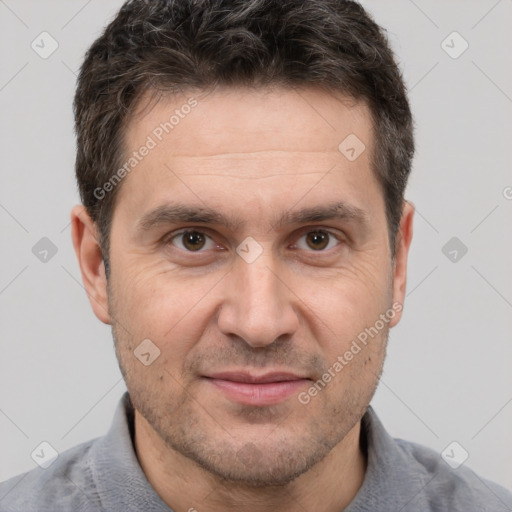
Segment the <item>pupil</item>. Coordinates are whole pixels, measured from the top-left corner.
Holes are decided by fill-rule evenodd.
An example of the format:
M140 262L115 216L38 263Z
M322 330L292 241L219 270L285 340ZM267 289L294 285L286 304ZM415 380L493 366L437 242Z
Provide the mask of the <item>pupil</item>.
M204 246L205 242L203 235L197 232L191 232L183 234L183 242L185 247L190 250L195 251L200 249Z
M323 249L328 245L329 238L327 234L323 232L312 232L308 234L308 244L311 248L316 250Z

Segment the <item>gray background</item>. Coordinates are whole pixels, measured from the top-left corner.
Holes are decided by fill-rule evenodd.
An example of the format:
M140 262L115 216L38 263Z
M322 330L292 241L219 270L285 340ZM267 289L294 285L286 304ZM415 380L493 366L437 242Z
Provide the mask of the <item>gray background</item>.
M404 320L392 331L385 372L373 404L392 435L426 444L440 453L455 440L470 454L465 464L486 477L512 488L512 441L511 330L512 219L511 132L512 80L510 64L512 1L372 1L363 3L387 30L404 72L417 125L417 154L407 196L417 207ZM0 224L1 228L0 305L1 316L0 401L0 480L36 466L29 454L44 440L60 451L106 432L116 403L125 389L115 359L110 329L94 317L85 294L70 240L69 210L78 200L73 170L75 146L71 110L76 74L86 49L122 3L118 1L54 1L0 0L1 75L0 80L0 155L1 161ZM444 51L441 43L455 30L469 43L469 48L455 60ZM45 60L30 47L43 30L49 32L60 46ZM42 263L31 250L42 237L48 237L59 251ZM441 249L454 236L469 249L462 258L459 244L455 263ZM463 42L452 36L446 40L452 54L461 50Z

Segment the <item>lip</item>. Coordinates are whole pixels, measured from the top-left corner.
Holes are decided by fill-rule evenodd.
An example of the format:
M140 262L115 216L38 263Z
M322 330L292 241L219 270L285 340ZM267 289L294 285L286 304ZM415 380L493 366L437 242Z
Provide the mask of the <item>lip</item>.
M205 376L209 378L245 383L259 384L275 382L280 382L304 379L306 378L290 372L274 371L259 375L244 371L229 371L216 373Z
M203 377L206 382L214 387L230 399L242 404L260 406L276 404L284 401L292 395L296 395L310 380L310 379L288 372L273 372L257 375L241 371L223 372L213 374Z

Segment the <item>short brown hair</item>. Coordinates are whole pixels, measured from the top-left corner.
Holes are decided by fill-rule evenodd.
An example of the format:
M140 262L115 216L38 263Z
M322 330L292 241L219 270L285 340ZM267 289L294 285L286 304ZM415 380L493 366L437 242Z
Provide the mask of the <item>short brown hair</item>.
M357 2L342 0L128 0L88 51L80 71L74 103L75 127L77 138L76 174L82 202L98 228L103 256L108 263L110 227L119 186L99 199L95 192L110 180L124 160L123 141L125 127L142 93L153 90L180 91L192 88L206 89L221 85L241 85L256 87L275 84L291 87L313 85L340 92L367 103L372 114L375 139L372 167L383 188L390 239L393 246L401 215L405 190L414 150L412 118L402 77L384 32Z

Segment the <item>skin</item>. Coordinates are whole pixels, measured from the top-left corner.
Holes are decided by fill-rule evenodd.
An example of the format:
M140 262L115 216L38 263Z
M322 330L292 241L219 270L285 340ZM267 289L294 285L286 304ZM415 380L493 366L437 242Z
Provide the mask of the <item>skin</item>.
M360 421L375 391L384 360L388 330L399 322L400 312L306 404L299 402L297 393L307 391L350 346L351 342L394 304L404 302L408 250L412 236L413 206L405 202L393 260L391 252L382 190L369 165L373 142L371 116L365 104L316 89L222 89L164 98L154 103L143 102L126 130L125 143L129 152L141 147L150 133L193 95L199 104L123 179L113 215L110 256L111 274L107 283L95 226L81 205L72 210L73 242L93 311L102 322L112 325L119 360L135 410L135 449L143 470L160 497L174 510L243 511L341 511L353 499L365 479L366 457L360 446ZM202 377L207 373L243 369L259 374L284 369L310 379L282 402L262 406L238 403ZM234 224L189 221L165 222L142 232L139 220L154 208L169 203L212 209L238 221ZM362 219L338 218L289 223L282 215L341 202L362 213ZM337 148L349 134L355 134L367 147L352 163ZM135 348L148 337L160 351L160 356L147 367L134 356ZM263 249L256 261L248 264L235 250L250 235ZM199 250L183 243L182 228L200 231Z

